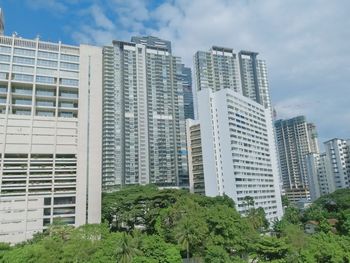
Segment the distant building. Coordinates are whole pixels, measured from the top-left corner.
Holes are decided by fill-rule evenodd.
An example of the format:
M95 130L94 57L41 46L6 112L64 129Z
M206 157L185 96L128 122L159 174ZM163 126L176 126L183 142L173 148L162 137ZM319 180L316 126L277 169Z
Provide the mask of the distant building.
M194 105L192 87L192 83L191 68L186 67L182 64L179 64L181 74L180 76L182 83L183 81L183 86L184 106L184 113L185 119L194 119Z
M190 178L189 176L190 188L190 192L205 195L204 171L203 168L203 157L201 135L200 124L198 120L186 119L186 123L187 145L189 170Z
M349 188L350 186L350 140L335 138L324 143L325 153L319 154L309 154L306 156L307 172L308 175L311 199L314 200L323 195L331 193L338 189Z
M305 116L299 116L291 119L280 120L275 121L275 128L281 175L282 177L283 188L290 201L297 201L298 198L309 198L309 187L305 161L305 156L310 153L319 153L316 128L315 125L306 122Z
M183 68L181 64L181 59L172 55L170 42L153 37L132 37L132 42L113 41L113 45L104 47L104 69L103 150L103 187L105 191L113 191L125 185L140 184L155 184L162 187L188 187L188 176L184 108Z
M269 221L282 217L282 208L280 194L278 170L272 121L272 113L269 100L265 62L256 58L258 53L243 51L236 53L231 48L213 47L207 52L199 51L195 54L194 59L198 107L198 121L188 122L187 131L188 143L190 184L192 191L204 192L208 196L218 196L226 194L234 200L240 213L245 214L248 208L245 203L244 198L250 195L254 200L254 206L264 208Z
M331 172L331 176L334 181L334 190L345 188L350 188L350 140L335 138L334 139L324 142L324 146L326 154L328 159Z
M5 29L4 22L4 15L1 7L0 10L0 35L4 35L4 27Z

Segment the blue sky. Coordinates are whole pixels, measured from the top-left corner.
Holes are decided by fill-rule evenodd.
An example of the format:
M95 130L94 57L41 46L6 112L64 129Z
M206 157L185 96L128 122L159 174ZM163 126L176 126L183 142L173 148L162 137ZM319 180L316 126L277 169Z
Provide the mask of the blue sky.
M261 57L267 60L272 101L280 118L291 117L304 113L308 120L316 124L319 132L320 143L334 137L350 138L350 18L348 14L350 7L350 0L182 0L157 1L135 0L0 0L0 5L5 11L5 33L9 35L16 31L22 37L33 38L39 35L44 40L56 41L60 40L69 44L85 43L102 45L111 43L111 39L129 40L131 35L155 35L172 41L174 54L182 57L185 64L192 67L192 56L196 50L207 50L213 45L227 46L238 50L242 49L258 51Z

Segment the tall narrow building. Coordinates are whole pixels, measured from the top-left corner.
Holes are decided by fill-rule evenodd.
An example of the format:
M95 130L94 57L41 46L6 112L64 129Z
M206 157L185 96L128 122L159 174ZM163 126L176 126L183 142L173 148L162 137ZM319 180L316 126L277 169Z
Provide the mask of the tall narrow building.
M0 8L0 35L4 35L4 27L5 29L4 20L4 16L2 8Z
M330 170L331 177L333 178L334 190L345 188L350 188L350 140L340 139L335 137L334 139L324 142L325 153L329 162Z
M0 36L0 242L16 243L31 238L34 233L41 231L56 220L68 224L77 226L87 223L100 223L101 185L102 88L102 48L84 45L74 46L21 38L14 35L13 37Z
M194 119L194 105L193 100L192 83L191 68L185 67L184 64L179 64L179 69L181 80L183 84L183 88L184 106L184 115L185 119Z
M308 179L309 188L311 201L313 201L323 195L331 193L335 190L334 181L331 174L330 165L326 153L318 154L320 153L310 153L305 156L306 160L306 167Z
M170 42L152 37L133 37L131 42L113 41L113 45L104 48L104 100L103 168L103 186L106 191L111 191L128 184L155 184L165 187L171 187L188 185L188 180L183 89L183 83L181 79L182 69L177 65L181 64L181 60L171 54Z
M283 187L287 196L291 201L296 202L300 199L309 199L309 187L305 161L305 156L310 153L319 153L316 129L314 124L307 123L305 116L299 116L294 118L283 120L279 120L275 121L275 127L277 143L279 155L280 168L281 172Z
M309 180L309 186L311 199L314 200L323 195L331 193L338 189L350 188L350 140L335 138L325 142L324 143L325 152L321 154L309 154L306 156L307 172Z
M204 177L204 191L207 196L227 195L235 201L238 211L244 215L249 209L244 200L248 195L254 199L254 206L264 208L267 218L272 221L282 216L282 211L277 162L270 104L268 92L267 75L264 61L257 59L257 53L244 51L237 53L230 48L214 47L208 52L199 51L195 54L194 60L198 105L199 121L194 124L188 123L188 139L190 147L198 149L196 137L200 134L201 143L200 154L202 158L203 176L194 173L199 167L200 159L196 159L196 168L193 160L190 169L191 192L195 190L196 183ZM193 149L189 148L190 157L194 160Z

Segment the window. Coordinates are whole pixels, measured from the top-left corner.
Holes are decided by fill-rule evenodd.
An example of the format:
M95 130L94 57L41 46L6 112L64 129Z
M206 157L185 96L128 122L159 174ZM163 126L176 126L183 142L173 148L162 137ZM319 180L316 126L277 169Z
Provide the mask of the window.
M19 57L15 56L13 58L13 62L15 63L26 64L30 65L34 65L35 60L34 59L34 58Z
M40 83L55 84L55 78L51 77L41 76L37 76L36 79L36 81Z
M74 62L79 62L79 57L77 56L62 54L61 55L61 60L69 61Z
M31 56L35 56L35 51L33 50L23 49L19 48L15 48L14 50L14 54L19 55Z
M13 67L13 71L23 73L32 73L34 72L34 68L29 66L22 66L14 65Z
M77 64L71 63L61 62L60 65L61 68L66 69L75 70L79 70L79 65Z
M32 75L16 74L18 73L14 74L13 75L13 80L22 81L29 82L33 82L33 77Z
M60 82L60 84L65 85L74 86L78 86L78 80L70 79L68 79L62 78Z
M9 65L7 64L0 64L0 70L3 71L9 71Z
M57 53L47 52L42 51L38 51L38 57L41 58L56 59L58 58L58 54Z
M0 52L3 53L11 53L11 47L4 46L0 46Z
M39 59L38 58L37 63L39 66L52 67L57 68L58 64L57 61L45 60Z
M6 55L1 55L0 53L0 61L5 62L10 62L10 56Z

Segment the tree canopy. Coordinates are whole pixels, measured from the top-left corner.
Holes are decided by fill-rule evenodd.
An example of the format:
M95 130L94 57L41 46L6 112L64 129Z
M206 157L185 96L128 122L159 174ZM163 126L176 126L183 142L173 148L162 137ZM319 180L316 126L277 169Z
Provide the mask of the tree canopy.
M0 262L9 263L29 262L42 263L81 262L108 263L112 262L129 263L180 263L184 259L196 259L195 262L212 263L271 262L279 263L306 262L330 262L343 263L350 262L350 210L346 191L337 192L321 199L303 213L290 204L286 205L284 217L273 225L273 231L269 231L269 223L262 208L256 208L250 198L246 198L246 216L242 217L236 210L234 202L226 196L212 198L189 193L183 190L159 190L154 186L134 186L124 188L117 192L104 194L103 198L102 215L103 223L99 225L87 225L76 228L56 223L27 242L12 247L6 244L0 244ZM314 220L320 223L316 233L312 235L305 234L303 227L308 220ZM333 231L327 220L335 216L338 221L337 232Z

